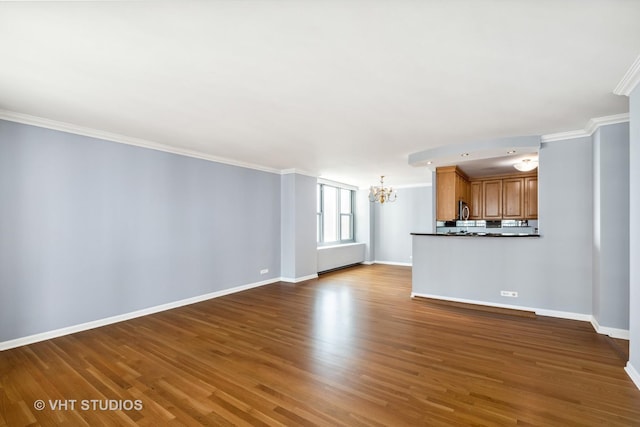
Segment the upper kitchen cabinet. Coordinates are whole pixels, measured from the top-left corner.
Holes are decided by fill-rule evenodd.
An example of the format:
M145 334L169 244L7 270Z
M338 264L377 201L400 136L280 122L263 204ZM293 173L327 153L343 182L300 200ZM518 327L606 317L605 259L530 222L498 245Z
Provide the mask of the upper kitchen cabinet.
M437 220L444 221L455 220L458 216L458 203L461 199L464 203L469 203L470 190L468 177L456 166L436 168L436 212Z
M525 218L525 195L524 178L507 178L502 180L503 206L502 219L520 219Z
M469 202L470 214L469 219L475 220L482 219L483 212L482 191L482 182L478 181L470 182L470 195Z
M490 180L486 180L482 181L482 199L483 209L482 217L489 220L502 219L502 208L503 202L502 183L502 179L494 179Z
M525 219L538 219L538 180L537 175L533 177L528 177L524 178L524 201Z
M481 185L481 195L479 199L481 202L481 216L471 218L476 219L498 220L501 219L537 219L538 215L538 209L537 198L538 194L537 187L537 175L526 174L528 175L516 174L518 175L507 175L471 181L472 189ZM473 205L475 198L472 198L472 205L471 209L474 214L475 210ZM473 189L471 194L475 194Z

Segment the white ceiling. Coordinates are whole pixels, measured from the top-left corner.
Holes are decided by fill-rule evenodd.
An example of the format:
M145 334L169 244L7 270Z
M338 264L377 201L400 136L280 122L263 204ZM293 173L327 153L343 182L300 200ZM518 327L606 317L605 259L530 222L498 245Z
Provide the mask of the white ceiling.
M394 186L431 181L428 169L408 166L408 154L444 145L510 136L547 134L585 128L588 119L628 112L628 99L611 93L640 52L640 1L411 1L407 0L363 1L262 0L258 1L164 2L0 2L0 109L51 119L224 158L279 169L293 168L362 187L377 182L379 175L386 175L385 183Z

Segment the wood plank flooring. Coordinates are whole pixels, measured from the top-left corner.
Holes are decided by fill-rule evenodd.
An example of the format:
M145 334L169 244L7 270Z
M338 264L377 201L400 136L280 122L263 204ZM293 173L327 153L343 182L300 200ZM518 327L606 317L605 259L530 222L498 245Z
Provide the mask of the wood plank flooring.
M404 267L375 265L354 267L299 284L278 283L157 314L6 351L0 353L0 426L160 425L341 426L450 426L455 425L640 426L640 392L624 372L625 360L609 338L596 334L589 323L543 317L526 318L462 309L410 299L411 269ZM109 409L108 405L132 405L137 401L143 408ZM44 401L45 409L36 410L37 400Z

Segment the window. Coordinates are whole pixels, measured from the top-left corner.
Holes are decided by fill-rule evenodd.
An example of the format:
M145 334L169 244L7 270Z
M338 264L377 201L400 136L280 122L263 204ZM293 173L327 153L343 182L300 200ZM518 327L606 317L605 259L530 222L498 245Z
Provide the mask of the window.
M317 240L318 244L344 243L354 241L354 191L325 184L317 184Z

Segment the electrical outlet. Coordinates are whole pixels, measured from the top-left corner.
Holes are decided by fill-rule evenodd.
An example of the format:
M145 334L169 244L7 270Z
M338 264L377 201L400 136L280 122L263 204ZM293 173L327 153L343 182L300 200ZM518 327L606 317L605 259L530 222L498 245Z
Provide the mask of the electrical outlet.
M512 297L517 298L518 296L518 292L514 291L504 291L504 290L500 292L500 295L504 297Z
M261 269L260 272L261 275L267 274L269 271L269 269Z

